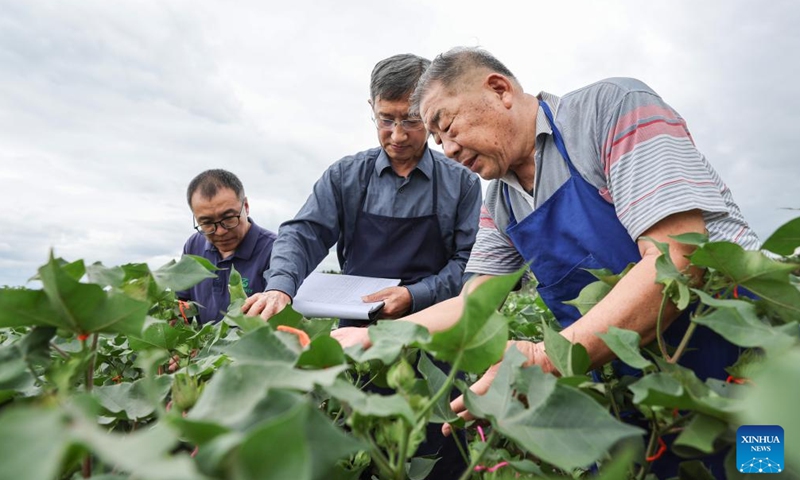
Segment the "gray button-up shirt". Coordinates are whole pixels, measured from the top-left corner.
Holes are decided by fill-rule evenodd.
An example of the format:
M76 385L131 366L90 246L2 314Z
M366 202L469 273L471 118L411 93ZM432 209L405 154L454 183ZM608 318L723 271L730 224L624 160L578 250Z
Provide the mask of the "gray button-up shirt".
M316 183L310 196L295 218L282 224L275 242L267 276L267 290L279 290L293 297L303 281L324 258L337 241L344 242L345 248L351 241L367 175L372 175L363 205L364 211L378 215L402 218L425 216L432 213L432 172L435 167L438 186L438 219L449 261L439 272L407 287L412 297L412 313L458 294L463 284L463 272L476 236L481 202L481 188L477 176L459 164L427 148L415 169L405 178L395 173L385 152L380 148L373 148L341 159L328 168ZM368 159L376 158L374 169L367 173Z

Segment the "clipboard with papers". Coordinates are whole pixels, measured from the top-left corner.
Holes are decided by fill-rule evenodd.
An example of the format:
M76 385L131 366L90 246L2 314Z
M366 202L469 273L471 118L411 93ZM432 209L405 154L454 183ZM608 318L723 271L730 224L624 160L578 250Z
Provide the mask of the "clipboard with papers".
M299 313L308 318L344 318L358 320L374 320L384 306L384 302L364 303L362 297L388 287L400 285L400 279L376 278L350 275L313 272L303 282L292 302L292 308Z

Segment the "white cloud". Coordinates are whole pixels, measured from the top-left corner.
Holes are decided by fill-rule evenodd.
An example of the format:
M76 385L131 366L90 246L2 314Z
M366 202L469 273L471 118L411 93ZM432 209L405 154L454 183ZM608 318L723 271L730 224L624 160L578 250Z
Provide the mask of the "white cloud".
M398 52L411 52L430 57L455 45L482 45L511 67L528 91L545 90L560 94L607 76L635 76L647 82L686 118L698 145L723 176L758 233L765 236L797 213L780 207L800 207L795 193L800 167L793 152L800 105L792 80L798 76L800 37L795 32L800 10L793 2L773 2L755 7L747 1L601 2L493 2L491 9L476 1L406 2L387 4L363 1L328 4L303 0L280 4L253 1L228 4L210 1L117 1L85 0L78 2L0 0L0 178L2 184L0 284L23 284L47 258L50 249L71 260L82 258L110 265L132 262L161 262L177 256L191 231L191 217L184 198L187 182L203 169L221 167L237 173L245 183L255 221L272 231L299 209L320 173L337 158L376 145L367 105L369 73L376 61Z

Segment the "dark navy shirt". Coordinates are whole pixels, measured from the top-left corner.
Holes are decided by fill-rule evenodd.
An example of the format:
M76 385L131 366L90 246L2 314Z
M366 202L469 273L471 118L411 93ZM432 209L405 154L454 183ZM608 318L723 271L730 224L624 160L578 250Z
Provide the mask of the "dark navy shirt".
M231 265L241 274L244 290L248 296L258 292L263 292L266 286L265 273L269 267L272 247L276 237L275 233L260 227L248 217L251 227L233 254L223 260L217 248L201 233L196 233L189 238L184 246L183 253L205 257L220 270L216 271L217 277L204 280L187 291L178 292L178 297L184 300L190 300L200 304L198 321L202 324L221 320L230 303L228 288Z
M459 294L463 281L463 272L477 233L481 201L481 186L477 176L461 165L439 153L426 148L420 161L407 177L400 177L393 170L384 149L374 148L341 159L328 168L315 185L306 203L293 220L286 221L280 227L268 276L268 289L282 291L293 298L304 280L328 254L330 248L337 242L344 242L345 252L352 238L359 209L376 215L405 218L431 215L433 207L432 173L435 168L438 190L438 217L442 238L448 257L448 263L438 272L410 285L406 285L412 297L412 313ZM368 174L371 178L363 206L361 202L363 187ZM368 159L376 158L374 169L367 171ZM385 239L375 238L376 243Z

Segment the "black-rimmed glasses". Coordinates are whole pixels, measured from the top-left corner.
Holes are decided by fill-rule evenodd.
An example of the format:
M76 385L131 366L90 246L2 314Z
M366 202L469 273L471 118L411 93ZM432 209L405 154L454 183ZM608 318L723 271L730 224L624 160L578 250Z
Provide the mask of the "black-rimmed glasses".
M244 212L244 206L245 200L243 199L239 214L225 217L215 222L206 222L194 225L194 227L197 231L206 235L214 234L219 226L229 230L236 228L240 223L240 219Z

